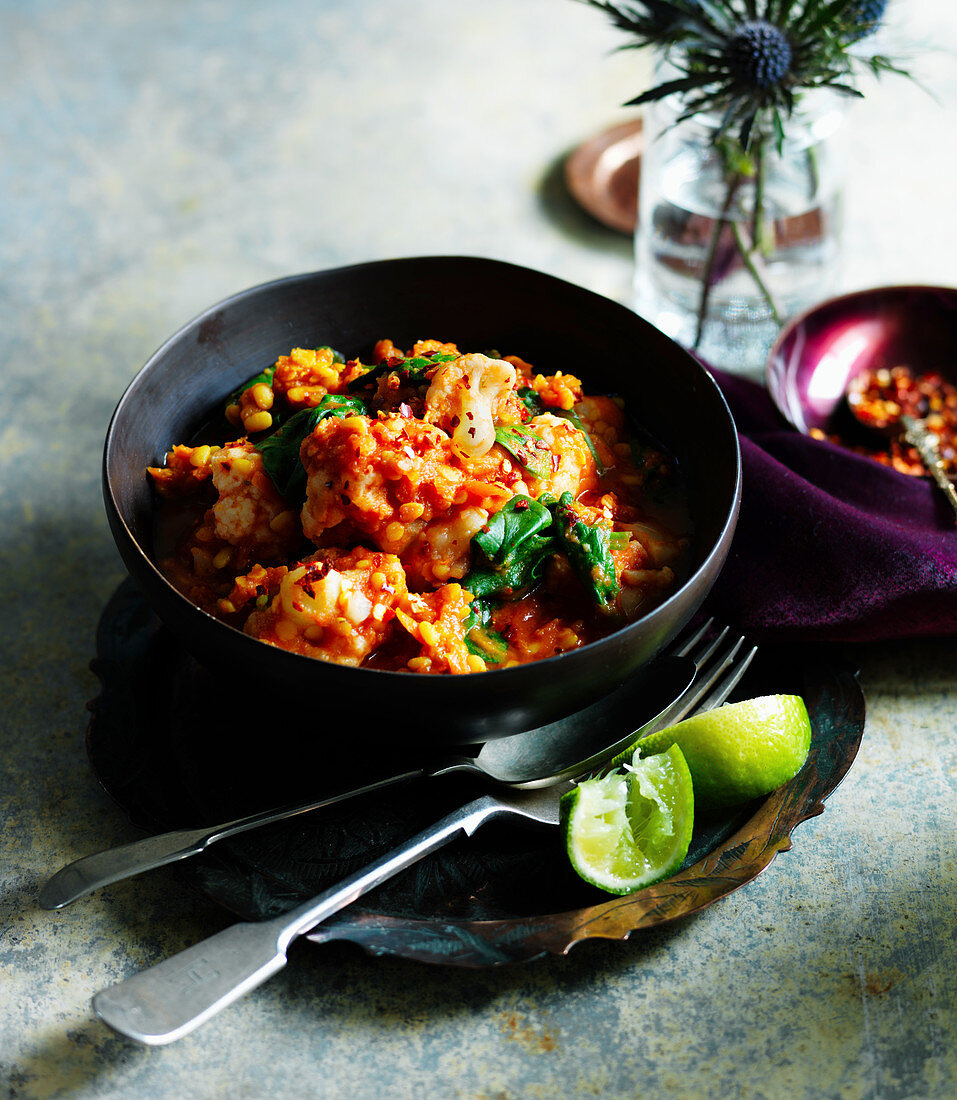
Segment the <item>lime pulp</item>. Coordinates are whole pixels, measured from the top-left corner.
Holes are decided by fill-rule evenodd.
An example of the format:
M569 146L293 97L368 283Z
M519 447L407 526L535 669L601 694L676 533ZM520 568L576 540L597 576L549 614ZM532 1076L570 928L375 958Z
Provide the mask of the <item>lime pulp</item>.
M630 894L674 874L684 861L692 835L694 804L691 776L681 750L673 745L658 755L635 759L633 763L607 775L583 781L562 798L561 809L567 853L575 871L588 883L613 894Z

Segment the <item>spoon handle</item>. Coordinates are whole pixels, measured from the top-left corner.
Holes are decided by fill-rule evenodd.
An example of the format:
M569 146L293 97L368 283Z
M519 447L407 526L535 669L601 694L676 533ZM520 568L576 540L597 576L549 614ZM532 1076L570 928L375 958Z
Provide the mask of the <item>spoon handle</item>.
M139 874L198 854L217 841L268 824L326 807L342 801L426 775L426 769L419 768L387 777L361 787L334 794L313 802L287 806L251 815L210 827L178 830L144 838L125 845L82 857L56 872L44 885L39 896L39 905L45 909L59 909L103 886L121 881Z
M946 473L938 445L938 437L928 429L925 422L903 414L901 421L904 428L904 439L917 449L923 463L946 496L951 507L957 518L957 490Z

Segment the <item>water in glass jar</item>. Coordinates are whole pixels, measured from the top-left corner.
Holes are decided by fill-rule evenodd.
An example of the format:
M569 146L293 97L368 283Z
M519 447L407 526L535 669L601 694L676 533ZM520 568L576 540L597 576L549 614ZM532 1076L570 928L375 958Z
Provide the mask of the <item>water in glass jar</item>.
M641 205L636 243L636 310L684 346L693 347L715 366L759 375L783 320L829 295L836 282L838 258L839 197L830 160L822 157L821 145L809 143L785 147L783 155L767 151L760 193L754 177L735 177L708 141L696 140L696 134L664 133L659 147L649 146L643 167Z

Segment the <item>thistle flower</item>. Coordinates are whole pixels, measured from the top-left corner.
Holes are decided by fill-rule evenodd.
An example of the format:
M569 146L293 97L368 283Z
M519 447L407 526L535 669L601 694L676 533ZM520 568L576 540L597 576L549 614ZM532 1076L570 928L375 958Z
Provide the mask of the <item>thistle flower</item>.
M785 125L804 93L821 88L852 97L863 95L854 84L858 69L908 74L884 57L859 46L884 16L887 0L580 0L603 11L630 40L621 48L657 47L678 73L630 100L628 105L638 105L673 97L679 106L675 125L704 114L716 120L710 136L724 177L724 200L716 208L701 271L694 348L700 347L706 325L712 286L720 281L721 255L729 246L751 277L772 318L778 322L784 317L776 300L777 289L766 260L775 253L775 228L766 193L772 142L784 156ZM805 149L810 180L816 180L815 150Z
M683 109L679 122L703 112L719 114L718 140L734 127L741 145L747 149L757 120L774 131L779 147L783 142L785 120L792 114L800 92L824 87L847 96L862 96L854 84L855 68L864 67L878 74L887 71L903 72L885 57L851 52L849 47L870 32L883 15L887 0L580 0L608 14L615 25L633 39L624 48L655 46L664 50L681 75L657 85L628 102L631 107L677 94Z
M852 29L852 40L855 41L874 32L882 19L887 6L887 0L852 0L846 14L846 18Z
M777 27L765 21L751 21L743 24L724 50L729 73L737 84L744 88L759 91L765 91L782 83L789 71L793 56L791 46L785 34Z

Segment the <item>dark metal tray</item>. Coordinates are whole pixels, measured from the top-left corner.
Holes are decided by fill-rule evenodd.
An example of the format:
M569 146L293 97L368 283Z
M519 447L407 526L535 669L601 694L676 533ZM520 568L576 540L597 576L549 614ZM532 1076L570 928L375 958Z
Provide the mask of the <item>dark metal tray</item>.
M566 952L579 941L594 937L616 939L695 912L750 881L790 845L794 826L823 811L823 802L846 774L858 750L864 726L864 700L852 669L828 657L793 649L762 652L737 692L738 697L789 692L804 695L813 724L812 750L800 775L775 793L724 817L697 821L688 859L675 877L624 898L611 898L579 880L568 865L558 831L492 823L469 840L464 838L386 884L310 933L313 941L351 940L369 952L464 966L498 965ZM94 670L102 682L87 737L89 757L101 785L136 825L150 832L217 822L280 804L314 798L391 772L389 753L366 747L362 732L372 723L389 723L389 714L368 713L361 699L263 699L255 683L213 677L186 654L154 616L132 581L120 586L101 617ZM475 780L452 776L410 784L221 842L177 869L184 879L244 919L260 919L290 908L428 825L481 788Z

